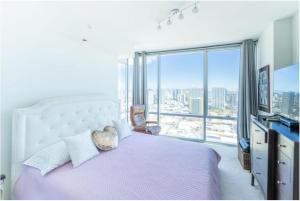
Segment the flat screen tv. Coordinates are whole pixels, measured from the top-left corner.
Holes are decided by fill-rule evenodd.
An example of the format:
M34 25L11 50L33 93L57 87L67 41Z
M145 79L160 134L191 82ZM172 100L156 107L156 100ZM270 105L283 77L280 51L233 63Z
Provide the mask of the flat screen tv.
M272 113L281 115L290 119L294 120L299 121L299 64L289 66L285 67L274 70L273 81L273 88L272 109Z

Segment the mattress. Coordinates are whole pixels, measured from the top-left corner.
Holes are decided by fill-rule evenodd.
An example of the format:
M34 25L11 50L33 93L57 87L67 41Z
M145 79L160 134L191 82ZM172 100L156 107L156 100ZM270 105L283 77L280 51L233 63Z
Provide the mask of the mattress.
M22 172L15 185L14 194L16 199L104 199L108 200L113 199L130 199L134 200L139 199L158 199L162 200L169 199L220 199L220 192L218 172L218 164L220 160L220 156L212 149L200 143L187 141L161 136L156 136L134 133L133 135L121 141L118 148L110 151L100 153L99 155L76 168L72 168L72 164L68 163L54 170L43 177L37 169L24 165Z

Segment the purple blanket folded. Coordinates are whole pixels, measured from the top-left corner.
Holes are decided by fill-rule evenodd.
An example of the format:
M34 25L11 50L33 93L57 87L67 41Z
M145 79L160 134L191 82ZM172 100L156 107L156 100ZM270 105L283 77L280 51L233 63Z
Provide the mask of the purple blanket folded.
M126 199L214 199L220 199L220 195L218 171L218 163L221 157L213 150L200 143L184 141L160 136L156 136L134 133L133 135L121 141L118 148L110 151L102 152L96 157L73 169L70 162L56 169L43 177L38 170L31 167L25 166L21 175L16 183L14 191L16 199Z

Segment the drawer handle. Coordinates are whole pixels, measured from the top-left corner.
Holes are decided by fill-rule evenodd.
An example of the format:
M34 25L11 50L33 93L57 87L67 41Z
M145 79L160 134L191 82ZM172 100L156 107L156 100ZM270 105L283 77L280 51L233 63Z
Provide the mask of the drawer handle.
M286 183L282 181L278 180L277 179L277 184L280 185L280 184L285 185L286 185Z
M256 144L263 144L260 142L256 142Z
M278 160L277 163L279 166L280 164L285 165L285 162L281 161Z
M255 172L256 175L261 175L261 173L259 172Z
M286 145L280 144L277 146L284 148L286 147Z
M260 157L256 157L256 159L261 160L259 159L263 159Z
M256 129L255 128L255 132L260 132L260 130Z

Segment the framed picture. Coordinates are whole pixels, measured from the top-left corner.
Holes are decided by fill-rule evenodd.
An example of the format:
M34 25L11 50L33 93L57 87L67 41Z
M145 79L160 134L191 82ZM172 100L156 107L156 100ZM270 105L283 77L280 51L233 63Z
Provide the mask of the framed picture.
M269 65L268 65L259 69L258 89L258 106L259 110L270 113L270 74Z

